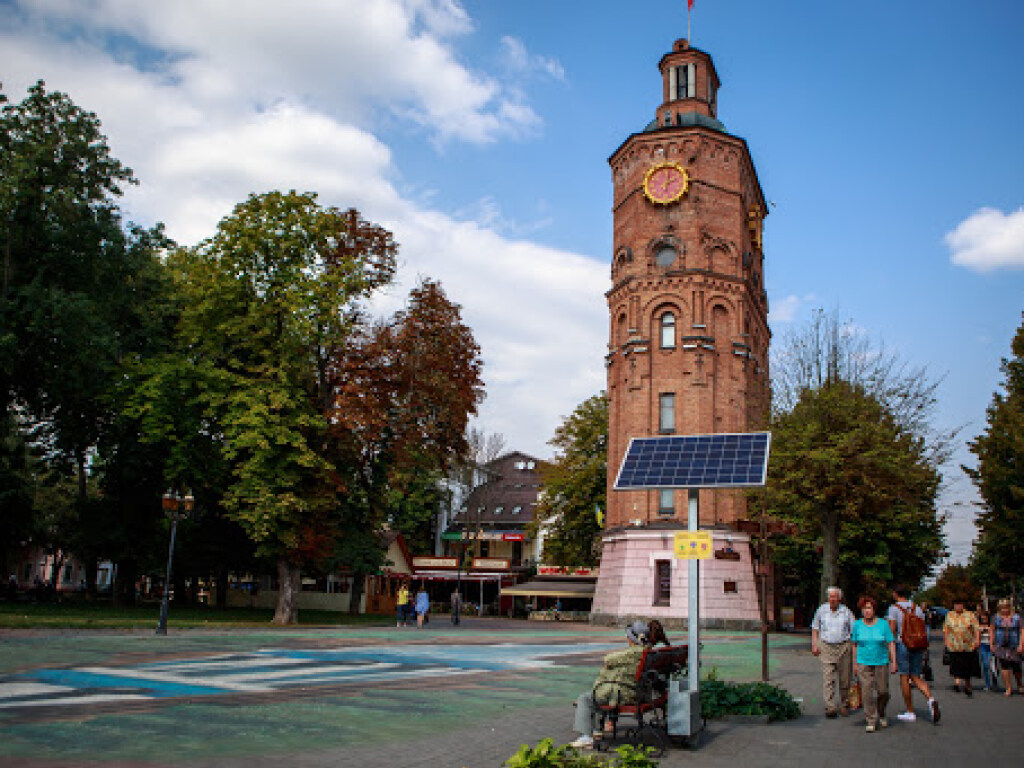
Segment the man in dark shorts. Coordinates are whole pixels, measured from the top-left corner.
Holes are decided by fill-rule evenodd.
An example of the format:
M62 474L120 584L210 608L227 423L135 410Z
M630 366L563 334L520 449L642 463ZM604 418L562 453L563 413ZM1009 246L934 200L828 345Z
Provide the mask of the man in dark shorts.
M927 698L932 721L937 724L941 716L938 704L932 694L929 687L922 674L925 650L910 650L902 643L902 629L905 612L912 612L923 619L924 615L920 607L913 604L909 599L909 590L901 585L893 589L892 595L894 603L889 609L887 616L896 642L896 657L902 695L905 703L905 710L897 715L898 720L911 723L917 719L912 707L912 686L921 691Z

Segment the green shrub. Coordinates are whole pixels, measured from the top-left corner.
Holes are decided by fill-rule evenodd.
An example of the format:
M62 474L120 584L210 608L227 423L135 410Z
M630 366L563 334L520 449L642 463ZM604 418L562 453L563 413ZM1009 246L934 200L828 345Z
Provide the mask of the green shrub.
M747 715L762 716L767 715L770 721L784 721L798 718L801 714L799 705L785 689L762 682L750 683L734 683L711 678L702 681L700 695L702 716L712 719L728 715Z
M535 748L525 744L510 758L505 763L505 768L654 768L658 765L649 755L650 748L639 748L628 745L618 746L614 751L618 756L609 762L593 753L584 755L570 745L555 746L552 738L543 739Z

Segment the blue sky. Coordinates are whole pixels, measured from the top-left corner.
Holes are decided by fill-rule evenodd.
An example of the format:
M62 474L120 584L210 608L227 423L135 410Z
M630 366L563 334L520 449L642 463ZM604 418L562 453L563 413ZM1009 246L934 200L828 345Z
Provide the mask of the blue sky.
M124 199L130 217L146 224L161 219L183 244L200 240L249 192L291 187L319 191L323 203L358 207L367 217L392 228L402 246L402 285L376 303L381 312L396 308L418 274L439 277L476 332L487 366L488 395L479 426L507 435L508 446L544 457L559 419L602 387L611 224L608 155L652 118L661 94L656 62L686 30L685 0L600 1L380 0L214 3L193 0L156 4L128 0L0 0L0 80L14 100L38 77L100 115L115 152L143 182ZM819 307L837 311L862 331L943 380L939 425L964 425L964 440L978 433L1024 305L1024 111L1019 77L1024 68L1024 5L1017 0L866 2L695 0L692 44L712 54L722 81L718 114L730 132L747 139L766 197L774 203L765 226L766 280L776 341ZM971 457L962 449L947 473L953 559L962 559L970 544L970 484L954 465Z

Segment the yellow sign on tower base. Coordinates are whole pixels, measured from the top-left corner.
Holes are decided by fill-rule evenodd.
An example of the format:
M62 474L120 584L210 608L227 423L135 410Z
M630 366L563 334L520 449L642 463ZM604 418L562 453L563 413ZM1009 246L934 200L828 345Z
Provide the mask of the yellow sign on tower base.
M698 560L712 558L712 535L710 531L676 532L674 542L674 554L677 559Z

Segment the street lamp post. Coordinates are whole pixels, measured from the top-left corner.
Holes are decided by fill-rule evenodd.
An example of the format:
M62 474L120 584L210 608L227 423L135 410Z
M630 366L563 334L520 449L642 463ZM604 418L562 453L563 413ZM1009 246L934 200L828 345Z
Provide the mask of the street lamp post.
M158 626L156 630L156 635L166 635L173 556L176 537L176 532L178 521L189 516L194 504L194 497L188 492L184 497L173 491L169 490L162 498L162 505L164 513L171 521L171 532L163 593Z

